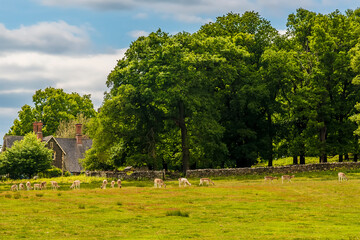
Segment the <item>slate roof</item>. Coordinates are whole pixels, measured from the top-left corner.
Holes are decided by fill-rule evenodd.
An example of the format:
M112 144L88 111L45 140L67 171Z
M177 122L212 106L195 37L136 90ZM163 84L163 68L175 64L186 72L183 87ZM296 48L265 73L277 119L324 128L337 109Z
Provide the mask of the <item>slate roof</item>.
M2 151L4 151L8 148L12 148L11 147L14 143L16 141L20 141L25 137L23 136L16 136L6 135L4 138L3 146L2 147Z
M67 171L79 173L82 169L82 167L78 160L84 158L85 151L91 148L92 144L92 139L82 139L82 144L76 144L76 138L56 138L52 136L43 137L43 141L48 142L52 138L54 138L64 152L65 154L64 160L65 168ZM23 139L23 136L14 136L6 135L4 138L4 143L2 148L2 152L8 148L11 148L15 141L19 141Z
M82 144L80 145L76 143L76 139L74 138L55 138L57 142L58 142L60 146L65 152L65 169L66 169L71 172L79 172L83 169L82 168L79 162L79 159L83 159L85 154L85 151L91 148L92 144L92 140L90 139L82 139Z

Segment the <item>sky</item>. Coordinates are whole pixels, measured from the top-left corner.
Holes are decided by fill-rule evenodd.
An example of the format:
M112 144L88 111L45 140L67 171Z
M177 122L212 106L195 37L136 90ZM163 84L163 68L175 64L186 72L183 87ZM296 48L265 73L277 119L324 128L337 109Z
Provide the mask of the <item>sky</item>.
M246 11L254 11L271 22L272 26L281 31L285 31L288 14L295 13L297 8L302 8L319 13L326 14L332 12L337 9L344 13L346 9L355 9L359 7L356 1L344 0L306 0L302 1L290 0L0 0L0 134L1 138L8 132L23 105L27 104L33 106L32 97L36 90L43 89L47 87L62 88L67 93L76 92L81 95L90 94L95 108L101 107L104 92L108 90L105 83L108 75L130 45L134 41L140 36L145 36L159 29L170 34L175 34L183 31L192 33L198 30L203 24L216 21L216 17L225 15L230 12L242 14Z

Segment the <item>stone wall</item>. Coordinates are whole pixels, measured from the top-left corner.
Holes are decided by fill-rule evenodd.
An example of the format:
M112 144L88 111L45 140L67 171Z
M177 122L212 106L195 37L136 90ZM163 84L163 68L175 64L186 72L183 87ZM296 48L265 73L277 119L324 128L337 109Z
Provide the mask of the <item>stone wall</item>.
M340 169L344 170L349 169L360 169L360 162L343 162L341 163L323 163L300 165L293 165L277 167L269 167L247 168L239 168L217 169L206 169L188 170L186 176L189 178L214 177L220 176L223 177L229 176L248 175L273 175L290 174L302 172L322 171L329 170L335 170ZM103 171L89 171L85 172L86 176L92 176L106 178L110 179L135 180L151 180L155 178L160 178L164 179L164 172L165 174L165 179L176 179L180 177L182 173L176 172L152 171L138 171L125 172Z
M187 170L187 177L192 178L210 177L223 176L251 175L259 174L260 175L283 174L290 174L302 172L323 171L327 170L348 169L360 169L360 162L344 162L340 163L323 163L300 165L293 165L277 167L269 167L247 168L240 168L218 169L207 169Z
M164 171L134 171L124 172L104 171L87 171L85 172L86 176L100 177L105 178L127 180L146 180L158 178L163 178Z

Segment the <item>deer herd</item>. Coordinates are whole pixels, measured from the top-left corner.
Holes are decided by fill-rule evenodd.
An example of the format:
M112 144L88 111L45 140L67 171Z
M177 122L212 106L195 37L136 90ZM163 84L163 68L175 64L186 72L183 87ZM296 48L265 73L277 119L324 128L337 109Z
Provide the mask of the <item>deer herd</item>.
M10 187L11 191L25 190L25 186L27 190L40 190L47 189L47 182L35 183L32 187L29 181L25 185L21 182L19 185L15 184ZM163 180L159 178L154 178L154 187L159 188L163 187L166 188L166 185ZM178 178L179 187L191 186L191 183L185 178ZM201 178L198 186L206 184L208 187L210 184L215 185L215 183L209 178ZM296 175L282 175L281 177L282 183L286 182L290 182ZM341 182L348 179L343 172L338 172L338 181ZM115 188L116 183L118 188L121 188L121 181L119 178L115 183L114 179L110 184L111 188ZM80 180L75 180L70 187L72 189L80 189ZM279 177L265 176L264 179L265 182L271 182L279 179ZM60 187L56 181L50 181L51 187L52 190L56 190ZM102 189L106 189L108 182L105 178L100 187Z

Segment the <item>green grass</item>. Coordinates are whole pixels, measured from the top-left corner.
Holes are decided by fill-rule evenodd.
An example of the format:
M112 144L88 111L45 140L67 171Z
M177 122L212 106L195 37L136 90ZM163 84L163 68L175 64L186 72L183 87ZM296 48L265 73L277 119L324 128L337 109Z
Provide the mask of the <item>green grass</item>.
M281 184L281 180L264 183L263 176L255 175L232 178L214 178L216 186L198 187L199 179L189 179L193 186L179 188L177 181L167 181L167 188L154 189L151 181L123 181L123 189L100 189L101 178L72 177L55 179L61 186L60 190L25 191L13 192L9 191L11 184L21 181L12 181L0 183L0 239L172 239L360 239L360 226L358 222L360 214L360 171L346 171L349 181L338 183L336 171L318 172L297 174L292 183ZM82 181L81 190L69 190L70 183L76 178Z
M293 158L291 157L283 157L285 158L281 158L273 160L273 166L281 166L292 165L293 163ZM305 160L305 164L308 164L319 163L319 157L306 157ZM338 162L339 160L339 158L337 154L336 156L328 157L327 162L331 163L332 162ZM265 162L259 162L255 165L251 166L254 167L264 167L268 166L268 162L267 161ZM299 163L299 158L298 161ZM350 160L352 160L351 158ZM345 163L345 160L344 161Z

